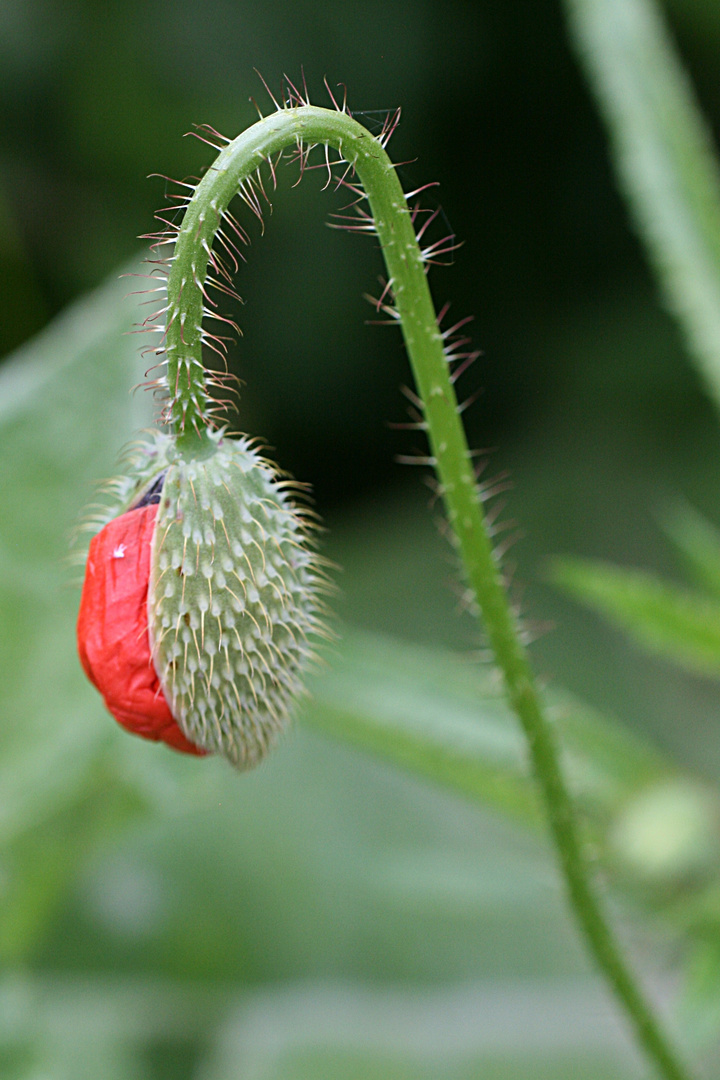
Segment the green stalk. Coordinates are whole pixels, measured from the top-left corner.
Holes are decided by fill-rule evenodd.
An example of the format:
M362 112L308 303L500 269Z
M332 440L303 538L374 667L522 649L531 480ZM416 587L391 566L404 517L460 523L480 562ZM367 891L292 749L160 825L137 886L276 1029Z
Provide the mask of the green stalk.
M592 887L589 867L582 848L575 810L562 775L556 741L542 707L488 531L425 271L407 203L393 165L377 139L345 113L308 106L281 110L251 126L223 150L194 192L180 230L168 287L168 378L170 386L179 388L172 405L172 423L180 444L190 450L202 436L203 404L207 401L202 364L200 329L209 252L222 215L240 188L265 160L287 147L319 145L333 147L353 167L367 195L386 264L396 307L422 404L431 449L449 519L456 536L467 578L476 598L513 709L523 726L572 907L592 953L631 1020L640 1043L665 1080L688 1080L659 1023L626 964Z

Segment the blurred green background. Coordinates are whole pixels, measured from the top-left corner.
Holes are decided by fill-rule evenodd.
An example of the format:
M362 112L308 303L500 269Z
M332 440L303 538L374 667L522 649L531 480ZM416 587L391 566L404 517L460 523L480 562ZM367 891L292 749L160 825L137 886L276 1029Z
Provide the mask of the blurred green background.
M719 522L717 423L674 322L665 311L615 185L604 132L571 47L560 4L544 0L521 6L480 0L253 5L229 0L2 0L0 15L0 350L9 354L2 402L4 513L18 527L4 552L2 659L9 739L0 820L10 839L0 877L5 910L0 933L0 1061L7 1077L286 1080L377 1078L597 1078L641 1075L618 1017L574 936L544 843L496 817L299 727L259 773L238 779L219 762L190 762L117 733L70 660L77 593L61 585L64 536L147 406L125 393L139 379L134 338L121 336L140 310L117 275L136 265L167 189L164 179L200 174L213 152L183 132L204 121L233 136L269 104L255 67L278 94L283 71L296 81L304 69L313 100L326 101L322 78L346 83L352 112L371 127L399 104L404 115L390 147L407 189L438 180L424 199L463 243L451 267L432 271L433 295L458 318L474 313L473 339L484 354L459 387L480 397L466 415L472 445L491 449L488 475L511 471L507 516L520 522L523 538L511 553L524 612L544 630L532 649L538 671L619 717L704 778L720 777L717 686L648 658L547 586L546 559L566 551L677 572L657 519L682 498ZM243 337L231 355L243 387L240 427L267 439L281 465L312 485L327 528L322 551L341 566L335 609L342 624L473 655L480 637L459 603L453 559L421 475L393 460L420 447L416 436L389 427L405 419L407 364L397 331L367 325L381 264L374 242L323 227L344 202L314 173L296 190L287 167L262 240L257 233L237 280ZM711 126L720 125L720 10L714 0L672 0L664 6ZM626 931L637 954L671 959L672 941L646 941L636 927Z

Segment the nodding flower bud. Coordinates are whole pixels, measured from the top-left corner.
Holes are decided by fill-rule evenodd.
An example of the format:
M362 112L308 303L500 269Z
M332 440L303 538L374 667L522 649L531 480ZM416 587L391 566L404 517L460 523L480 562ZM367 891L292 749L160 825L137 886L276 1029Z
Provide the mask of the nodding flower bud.
M137 454L134 477L117 481L118 512L90 543L78 623L78 644L82 665L117 720L130 731L189 753L220 753L242 770L260 761L286 725L292 704L303 692L302 675L313 655L309 640L318 629L318 592L323 579L303 515L287 496L288 485L245 439L231 440L219 432L211 433L209 453L187 460L177 452L172 437L158 434Z

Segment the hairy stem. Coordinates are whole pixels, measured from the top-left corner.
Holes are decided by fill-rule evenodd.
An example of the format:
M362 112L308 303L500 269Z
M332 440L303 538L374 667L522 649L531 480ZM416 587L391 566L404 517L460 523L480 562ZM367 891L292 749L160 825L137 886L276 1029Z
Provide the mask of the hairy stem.
M576 813L562 774L556 742L542 706L486 524L469 451L427 281L426 267L415 233L409 209L393 165L379 141L344 112L305 106L281 109L250 127L220 153L191 198L178 236L168 288L168 381L173 395L171 415L179 445L192 451L202 436L207 395L204 385L201 327L203 297L213 239L229 203L264 163L286 147L321 145L335 149L353 169L366 194L386 264L396 312L401 325L421 401L427 433L449 520L456 536L467 579L475 595L493 651L504 678L508 698L525 731L571 904L590 948L634 1026L639 1041L665 1080L686 1080L687 1076L627 965L595 895L576 820Z

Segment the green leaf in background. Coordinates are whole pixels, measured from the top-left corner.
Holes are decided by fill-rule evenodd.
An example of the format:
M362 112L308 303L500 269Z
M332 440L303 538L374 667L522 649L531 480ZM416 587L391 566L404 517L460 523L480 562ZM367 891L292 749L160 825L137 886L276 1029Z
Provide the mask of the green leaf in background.
M720 602L666 582L644 571L623 568L599 561L566 558L554 561L551 576L555 583L614 622L645 647L679 664L694 673L716 678L720 676Z
M720 945L717 941L707 940L697 945L691 957L680 1003L680 1015L684 1028L697 1045L712 1045L720 1028Z
M692 575L698 586L720 600L720 531L690 506L682 505L665 514L662 522L664 530L680 554L688 571Z
M121 758L113 765L107 729L96 723L97 708L88 694L76 661L73 628L77 598L66 563L69 534L98 477L110 472L117 449L143 420L145 404L131 399L126 391L138 372L134 338L124 337L133 311L120 298L130 290L127 282L115 282L76 306L6 364L0 373L0 480L5 510L0 519L0 678L3 720L0 730L0 842L4 855L5 897L0 939L0 955L17 957L29 949L90 842L106 832L117 811L137 805L136 782L118 786L107 781L122 769Z
M460 989L358 987L341 982L298 983L237 994L224 987L181 986L168 980L32 977L23 976L0 984L0 1060L6 1080L48 1076L56 1080L120 1080L168 1074L153 1069L158 1050L185 1063L184 1075L213 1080L471 1080L514 1080L532 1075L533 1080L624 1080L639 1076L622 1026L597 989L584 980L504 985L473 983ZM527 1018L520 1029L516 1021L519 1015Z
M505 701L495 672L449 651L424 647L344 628L340 651L329 659L328 669L312 681L312 703L303 711L303 720L314 728L376 754L529 824L543 823L520 729ZM551 697L554 722L563 745L566 764L575 797L596 823L606 820L636 793L673 777L674 769L638 738L557 690Z
M720 407L720 173L711 137L686 74L671 41L658 6L653 0L564 0L577 49L606 120L620 182L666 298L682 327L692 353L716 406Z
M532 984L494 987L472 983L461 997L453 990L356 989L339 985L291 987L283 994L271 994L246 1001L230 1013L221 1031L207 1071L207 1080L244 1080L249 1075L269 1080L316 1080L321 1076L349 1080L503 1080L531 1076L536 1080L616 1080L637 1075L621 1032L594 993L581 983L542 988ZM522 1031L512 1018L527 1017Z
M313 697L301 719L311 727L370 752L535 828L544 824L517 723L500 692L494 674L455 654L345 629L341 649L326 672L312 682ZM676 890L692 881L703 886L720 875L720 801L712 790L682 773L645 742L557 688L546 695L563 754L563 763L573 796L583 812L593 840L596 859L628 887L646 890L645 898L677 902Z

